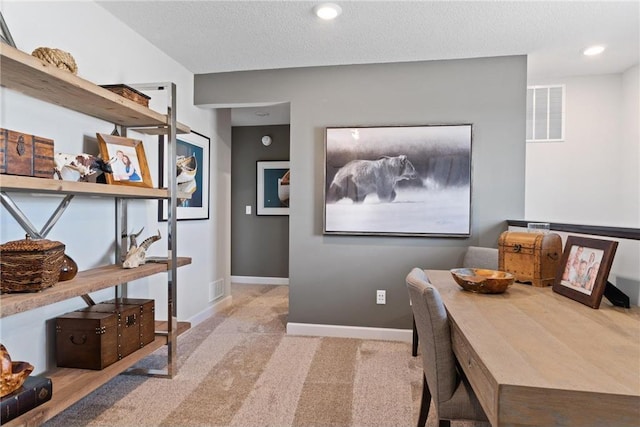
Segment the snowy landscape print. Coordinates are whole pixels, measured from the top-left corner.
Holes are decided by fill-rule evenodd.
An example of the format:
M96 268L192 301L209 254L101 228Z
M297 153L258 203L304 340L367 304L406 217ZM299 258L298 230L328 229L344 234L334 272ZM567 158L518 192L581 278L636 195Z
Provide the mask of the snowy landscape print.
M471 145L472 125L457 125L331 128L326 128L324 232L328 234L419 235L466 237L470 234L471 170Z

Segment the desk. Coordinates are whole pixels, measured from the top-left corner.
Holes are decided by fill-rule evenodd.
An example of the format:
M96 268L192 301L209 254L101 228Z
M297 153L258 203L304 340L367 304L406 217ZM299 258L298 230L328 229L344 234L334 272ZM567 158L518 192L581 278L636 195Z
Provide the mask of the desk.
M553 292L551 287L541 288L515 283L505 293L494 295L477 294L464 291L455 283L449 271L425 270L429 280L439 290L450 319L453 349L493 426L640 426L640 308L626 309L613 307L604 298L600 308L596 310Z

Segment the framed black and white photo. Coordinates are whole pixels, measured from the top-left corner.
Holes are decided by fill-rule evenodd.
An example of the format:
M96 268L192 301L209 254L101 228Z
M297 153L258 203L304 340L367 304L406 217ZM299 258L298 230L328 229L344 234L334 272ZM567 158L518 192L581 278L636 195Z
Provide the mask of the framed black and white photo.
M472 125L468 124L451 125L398 126L378 127L327 127L325 137L324 228L325 234L469 237L471 228L471 159Z
M256 187L257 201L257 215L289 215L290 177L289 161L257 161Z
M177 220L204 220L209 219L210 138L193 130L190 134L180 134L176 136L176 173L178 196L188 194L190 198L177 198ZM168 183L166 163L167 141L166 137L161 135L160 140L159 166L160 186L165 187ZM166 221L168 217L168 200L161 200L159 204L158 221Z

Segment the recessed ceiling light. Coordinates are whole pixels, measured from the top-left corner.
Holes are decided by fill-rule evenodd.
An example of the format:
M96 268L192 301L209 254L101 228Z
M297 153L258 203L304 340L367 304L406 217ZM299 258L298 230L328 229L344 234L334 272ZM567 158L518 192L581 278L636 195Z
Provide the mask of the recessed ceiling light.
M314 8L314 13L320 18L326 20L330 20L334 19L341 14L342 10L341 7L336 4L332 3L325 3L320 5L319 5Z
M601 45L595 45L587 48L583 50L583 54L586 56L593 56L601 54L605 49L605 46Z

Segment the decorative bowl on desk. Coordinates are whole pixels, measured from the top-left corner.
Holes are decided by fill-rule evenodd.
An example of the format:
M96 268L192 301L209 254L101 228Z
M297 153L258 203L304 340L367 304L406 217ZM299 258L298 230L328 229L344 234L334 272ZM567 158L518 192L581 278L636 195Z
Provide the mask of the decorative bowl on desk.
M507 272L495 270L475 268L458 268L450 270L453 277L457 284L465 290L478 293L483 293L496 294L505 292L509 286L513 284L515 278L513 274Z

